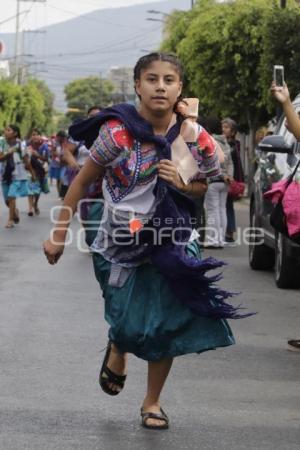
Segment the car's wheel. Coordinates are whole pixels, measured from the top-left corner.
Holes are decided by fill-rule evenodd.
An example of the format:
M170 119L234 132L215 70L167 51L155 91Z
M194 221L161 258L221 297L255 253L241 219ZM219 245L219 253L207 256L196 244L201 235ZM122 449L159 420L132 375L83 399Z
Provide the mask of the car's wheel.
M299 270L294 259L288 256L289 239L280 233L276 233L275 242L275 280L278 287L283 289L290 288L299 287Z
M253 203L250 210L250 235L248 247L249 262L250 266L253 270L269 270L274 267L275 257L273 249L266 246L262 241L261 231L260 233L258 225L257 227L257 222L255 214L255 208Z

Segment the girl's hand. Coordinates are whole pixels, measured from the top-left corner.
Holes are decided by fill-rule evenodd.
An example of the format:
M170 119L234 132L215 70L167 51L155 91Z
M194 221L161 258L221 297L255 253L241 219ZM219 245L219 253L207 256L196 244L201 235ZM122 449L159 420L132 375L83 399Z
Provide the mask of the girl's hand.
M184 184L181 178L175 165L172 161L164 159L160 160L157 166L158 172L158 176L169 183L173 186L179 190L183 188Z
M288 88L285 82L284 85L285 86L276 86L275 82L273 81L271 85L271 92L274 97L281 103L284 103L290 99L290 96Z
M64 241L60 242L60 240L59 239L55 237L55 233L54 232L52 238L45 241L44 240L43 246L44 252L49 264L53 265L56 264L63 253L64 249Z

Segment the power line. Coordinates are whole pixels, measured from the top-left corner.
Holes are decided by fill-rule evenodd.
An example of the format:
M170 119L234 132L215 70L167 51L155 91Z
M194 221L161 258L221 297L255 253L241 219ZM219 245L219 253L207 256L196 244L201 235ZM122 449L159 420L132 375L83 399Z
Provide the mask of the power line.
M0 26L1 25L10 21L16 18L17 16L18 15L15 15L11 16L8 18L0 22ZM25 11L19 12L19 15L25 14L29 12L30 10L30 9Z
M49 7L56 10L61 11L66 13L71 14L75 17L79 18L78 19L91 21L96 22L103 23L119 27L130 28L132 28L132 25L126 25L103 20L96 19L91 17L86 17L87 14L91 14L89 13L88 13L84 15L80 15L79 13L72 11L68 10L58 7L48 4L48 8ZM142 27L134 26L134 28L140 29L144 29Z
M112 52L114 47L121 45L119 44L127 43L136 39L140 37L147 37L144 32L142 33L133 34L130 38L105 43L95 49L87 51L78 52L62 53L39 55L39 57L53 58L56 57L63 57L72 56L72 57L93 55L99 53L101 53L107 50L108 54ZM148 33L150 33L156 31L162 27L159 27L161 26L155 27L148 31ZM142 45L142 42L139 42L139 45Z

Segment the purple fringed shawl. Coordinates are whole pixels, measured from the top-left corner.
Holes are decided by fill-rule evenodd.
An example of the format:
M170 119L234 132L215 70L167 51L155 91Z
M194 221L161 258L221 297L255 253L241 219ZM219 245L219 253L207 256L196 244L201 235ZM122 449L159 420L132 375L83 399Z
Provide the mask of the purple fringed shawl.
M240 314L238 309L224 301L234 295L218 288L214 283L221 278L220 274L210 277L206 276L207 271L221 267L226 264L211 257L203 260L186 254L185 248L191 233L191 217L195 216L195 207L193 201L169 185L163 180L158 178L154 192L158 205L152 219L153 224L158 223L157 231L163 227L170 226L170 218L174 225L180 220L180 227L176 228L176 244L172 242L170 236L165 238L162 245L155 245L152 240L153 233L141 230L139 242L144 246L145 250L142 257L139 253L139 258L149 256L152 262L166 279L175 296L195 313L199 315L214 318L229 318L234 319L246 317L253 314ZM182 118L178 116L177 122L169 131L166 136L159 136L154 134L151 124L141 117L134 106L127 104L121 104L108 108L91 118L70 126L69 133L74 140L85 140L86 147L90 148L98 135L100 126L109 119L119 119L135 139L140 142L153 143L157 150L159 159L171 159L171 144L179 134ZM135 252L130 253L136 244L129 244L132 248L126 248L126 260L127 262ZM120 262L124 262L125 260L120 257ZM149 228L149 223L145 229Z

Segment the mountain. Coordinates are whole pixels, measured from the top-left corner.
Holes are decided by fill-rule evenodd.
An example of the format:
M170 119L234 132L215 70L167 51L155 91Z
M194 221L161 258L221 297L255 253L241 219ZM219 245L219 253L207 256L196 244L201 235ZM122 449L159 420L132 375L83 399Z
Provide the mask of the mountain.
M76 78L92 75L105 76L111 66L133 66L138 58L143 54L158 48L161 41L162 29L164 14L147 13L151 10L157 10L168 15L174 9L185 10L190 9L191 0L167 0L158 2L151 2L140 5L119 8L101 9L82 16L40 29L38 33L25 33L23 48L25 55L35 55L24 57L24 62L28 64L35 76L44 80L55 95L55 106L59 109L64 109L65 105L63 89L65 84ZM8 56L13 56L14 34L0 34L0 39L4 41L8 50ZM149 17L158 21L148 21Z

